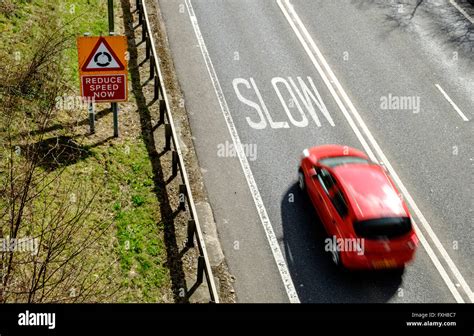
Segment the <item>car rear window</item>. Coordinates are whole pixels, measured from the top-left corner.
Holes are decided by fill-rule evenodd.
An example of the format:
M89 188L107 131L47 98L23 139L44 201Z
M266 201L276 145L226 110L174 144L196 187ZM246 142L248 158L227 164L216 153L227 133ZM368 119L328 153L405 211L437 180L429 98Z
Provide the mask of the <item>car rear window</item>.
M353 156L342 156L338 157L334 157L324 158L318 161L322 164L329 167L335 167L340 165L351 164L366 164L371 163L366 159L362 158Z
M395 238L401 236L410 232L412 228L412 224L410 218L406 217L391 217L389 218L382 218L359 221L354 223L354 228L357 235L364 238L370 239Z

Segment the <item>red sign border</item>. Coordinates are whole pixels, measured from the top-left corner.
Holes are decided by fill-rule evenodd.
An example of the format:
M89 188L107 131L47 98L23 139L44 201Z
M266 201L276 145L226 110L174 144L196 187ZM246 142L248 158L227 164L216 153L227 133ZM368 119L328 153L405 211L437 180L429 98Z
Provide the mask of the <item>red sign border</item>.
M81 75L81 97L88 99L86 98L94 99L94 102L98 103L117 102L124 102L128 101L128 90L127 75L125 74L96 74L92 75ZM101 77L112 76L123 76L124 78L124 95L125 95L123 99L113 99L99 100L93 97L88 97L84 96L84 87L85 85L83 81L85 77L97 77L97 76Z
M115 53L107 41L103 36L101 36L94 47L86 60L86 61L81 68L82 73L83 72L87 72L106 71L108 72L120 70L125 70L125 67ZM114 68L92 69L86 69L87 66L90 62L95 54L101 43L104 43L107 48L111 53L115 60L119 65L119 67L118 68Z

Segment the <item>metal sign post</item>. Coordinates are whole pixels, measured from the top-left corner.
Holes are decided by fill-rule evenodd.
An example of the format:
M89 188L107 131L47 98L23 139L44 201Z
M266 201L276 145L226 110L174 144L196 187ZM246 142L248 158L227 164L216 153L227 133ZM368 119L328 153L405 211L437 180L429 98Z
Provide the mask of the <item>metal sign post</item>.
M108 0L109 32L109 36L97 36L93 37L88 34L83 34L86 35L77 39L81 97L89 99L89 121L92 134L95 130L95 118L94 103L111 103L111 110L113 114L114 132L114 137L119 137L118 122L118 113L119 109L118 102L126 102L128 99L128 83L127 79L128 75L127 63L127 40L126 36L117 36L114 32L114 16L113 0Z
M111 36L115 35L114 28L114 7L113 0L108 0L108 15L109 31L109 35ZM114 137L118 137L119 136L118 125L118 104L112 101L111 105L111 109L113 114L114 136Z
M114 138L119 136L118 123L118 105L115 101L111 103L111 108L113 115L114 134ZM113 4L112 5L112 10L110 10L110 3L113 3L113 1L114 0L109 0L109 28L111 28L112 29L108 32L110 36L114 36L115 32L113 31L114 27L113 19L114 18L110 19L111 11L113 17Z
M109 32L113 32L114 30L114 5L113 0L108 0L108 18L109 28Z
M89 119L90 133L93 134L95 133L95 108L93 99L86 98L88 101L88 111ZM90 36L90 34L91 33L88 32L84 33L84 36Z
M118 137L119 136L118 123L118 104L116 103L112 103L111 106L113 114L114 133L114 137Z
M88 103L89 121L90 129L90 133L93 134L95 133L95 113L94 102L91 98L90 101Z

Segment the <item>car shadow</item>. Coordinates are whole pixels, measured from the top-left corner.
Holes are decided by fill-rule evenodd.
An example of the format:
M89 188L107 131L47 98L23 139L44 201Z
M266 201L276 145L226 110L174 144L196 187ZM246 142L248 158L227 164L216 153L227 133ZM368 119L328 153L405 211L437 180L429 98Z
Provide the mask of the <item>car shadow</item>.
M397 294L397 290L401 287L403 271L397 270L369 271L350 271L336 267L332 262L329 252L325 252L324 248L327 235L307 195L300 191L296 183L287 190L281 202L281 215L283 231L283 245L288 267L301 302L306 303L382 303L390 301Z

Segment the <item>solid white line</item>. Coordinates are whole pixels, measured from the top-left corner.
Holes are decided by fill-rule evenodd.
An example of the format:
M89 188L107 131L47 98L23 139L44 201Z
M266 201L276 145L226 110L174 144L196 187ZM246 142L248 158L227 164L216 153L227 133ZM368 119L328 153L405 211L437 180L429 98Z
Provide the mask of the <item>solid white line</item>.
M473 24L474 24L474 19L468 15L466 11L458 5L456 1L452 0L449 0L450 3L460 12Z
M195 214L194 218L195 222L196 237L199 241L202 247L202 253L205 260L205 266L208 276L206 277L209 282L209 286L214 298L215 303L220 303L219 294L215 282L212 269L210 265L206 244L197 213L193 197L191 190L187 195L189 201L190 211ZM177 133L174 125L172 113L167 114L168 123L172 130L172 134L174 138L173 143L175 150L178 155L178 159L180 162L180 168L182 175L184 185L190 185L188 176L184 162L180 144L176 136ZM164 78L162 75L162 70L158 63L156 68L162 91L162 97L164 98L167 109L170 105L166 88L164 84ZM146 22L146 24L141 26L143 30L146 27L151 27L149 20L147 8L145 2L142 2L143 15ZM159 61L155 45L154 37L150 36L151 53L155 61Z
M448 102L452 105L455 110L461 117L464 121L469 121L469 120L460 109L454 102L447 94L442 88L439 84L434 84L443 95Z
M335 85L365 134L379 156L386 166L408 203L412 208L440 253L472 302L474 302L474 298L472 292L457 268L453 262L421 212L403 184L364 122L329 66L327 62L294 9L288 0L284 0L289 10L282 4L282 0L276 0L288 21L295 31L297 29L293 23L292 16L301 29L303 34L309 42L311 46L331 78L331 81L325 81L326 75L323 71L322 73L320 65L315 67L323 78L331 93L335 92L334 88L330 89L333 83ZM420 236L420 241L425 248L432 261L458 303L464 301L446 272L416 224L414 222L414 226ZM301 34L298 31L297 35L311 59L315 60L314 56L311 52L306 40L300 38ZM288 11L291 11L291 16Z
M293 303L298 303L300 302L289 271L282 253L265 207L245 154L225 97L206 46L202 35L190 0L185 0L191 22L203 56L220 105L223 114L237 153L241 165L249 187L270 246L272 252L290 302Z
M371 160L377 162L377 158L374 154L352 119L346 108L330 83L330 81L324 73L321 68L319 64L314 56L311 52L309 47L305 41L303 37L281 3L281 0L277 0L277 2L284 14L293 30L302 44L306 52L310 58L313 64L321 75L322 78L336 102L339 107L348 121L350 126L354 132L356 136L361 143Z
M467 283L434 232L426 219L416 204L414 200L402 182L395 170L391 165L387 158L363 120L345 91L342 87L329 65L298 16L297 15L297 20L302 27L306 36L309 40L326 70L341 94L344 100L349 106L350 110L355 117L360 126L382 161L384 162L392 177L410 206L412 208L438 250L444 259L469 298L471 302L474 302L474 296ZM433 253L432 257L437 257Z
M294 23L292 17L283 4L281 0L276 0L279 6L290 25L297 36L314 65L343 113L357 137L366 151L372 154L370 156L373 161L377 161L370 147L360 133L358 128L353 121L331 83L335 82L334 80L330 81L313 54L310 47ZM430 257L434 254L434 259L432 258L436 268L437 268L446 284L455 298L457 302L463 302L462 298L456 289L454 285L440 263L438 259L427 244L426 240L414 222L415 228L423 246L428 246L427 250ZM297 22L302 26L303 33L305 27L301 21L298 22L298 18L297 14L289 3L286 2ZM313 48L317 49L313 40ZM310 39L311 44L312 39Z
M335 85L341 94L344 100L349 106L350 110L355 117L363 131L379 156L386 166L393 178L395 182L399 187L407 202L412 208L435 245L438 250L465 291L471 301L474 302L474 295L454 263L428 223L399 177L393 168L368 128L341 85L329 66L327 62L297 14L287 0L286 0L298 23L302 29L304 34L310 43L332 80ZM433 254L431 257L437 257Z

